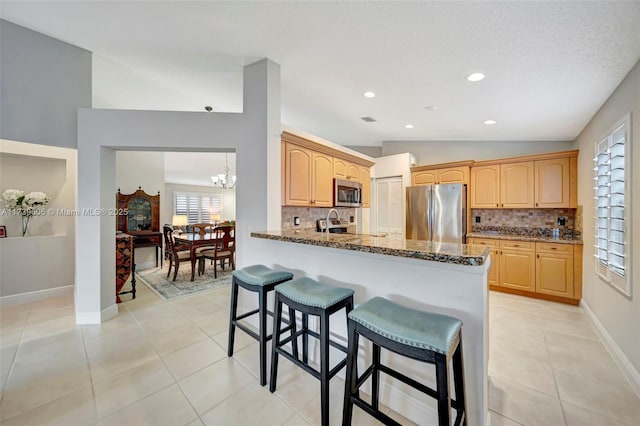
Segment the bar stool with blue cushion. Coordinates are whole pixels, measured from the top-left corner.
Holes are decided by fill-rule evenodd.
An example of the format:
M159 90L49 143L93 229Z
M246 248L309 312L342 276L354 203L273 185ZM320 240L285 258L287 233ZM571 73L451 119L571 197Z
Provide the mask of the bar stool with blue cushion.
M344 308L347 314L353 309L353 289L340 288L322 284L310 278L302 277L280 285L275 290L274 322L272 348L270 387L271 392L276 391L278 360L278 356L282 355L321 381L321 424L325 426L329 425L329 380L346 365L346 358L340 361L333 369L329 370L329 345L333 346L346 353L347 348L329 339L329 319L332 314ZM320 339L320 372L310 366L308 360L308 335ZM287 329L281 329L283 303L289 306L291 335L281 341L281 333ZM309 315L319 316L320 329L318 333L309 329L308 322ZM295 314L291 314L291 308L302 313L302 327L299 332L296 328ZM302 336L302 361L298 355L297 338ZM283 347L291 341L292 354Z
M274 315L267 308L267 296L276 286L293 278L293 274L285 271L278 271L259 264L235 270L232 275L229 331L228 342L228 357L233 356L235 333L235 327L239 328L255 339L259 341L260 350L260 385L264 386L266 382L266 342L271 339L273 335L267 335L267 326L266 320L267 314ZM258 308L241 315L237 315L238 293L239 287L258 293ZM257 313L259 316L259 334L255 332L239 321Z
M379 410L379 388L381 371L405 383L434 398L438 401L439 426L451 425L451 406L457 413L454 425L467 425L465 398L461 331L462 321L448 316L409 308L380 297L375 297L362 304L348 314L348 349L343 418L343 426L351 424L354 403L384 424L395 425L399 424ZM380 355L381 347L401 355L424 362L435 364L437 389L430 388L380 363ZM372 363L359 378L357 371L357 353L359 336L363 336L373 343ZM372 375L372 386L371 405L359 397L359 388ZM453 360L453 376L456 399L452 401L449 392L449 360Z

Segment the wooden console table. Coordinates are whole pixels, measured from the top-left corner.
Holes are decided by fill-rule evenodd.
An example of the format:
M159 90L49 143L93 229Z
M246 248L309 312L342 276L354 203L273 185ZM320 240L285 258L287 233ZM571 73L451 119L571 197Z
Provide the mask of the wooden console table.
M161 232L145 231L131 231L127 234L134 236L134 248L155 247L155 253L156 267L158 267L159 260L160 258L160 265L162 268L162 258L165 256L159 256L159 253L162 253L163 245L163 236Z

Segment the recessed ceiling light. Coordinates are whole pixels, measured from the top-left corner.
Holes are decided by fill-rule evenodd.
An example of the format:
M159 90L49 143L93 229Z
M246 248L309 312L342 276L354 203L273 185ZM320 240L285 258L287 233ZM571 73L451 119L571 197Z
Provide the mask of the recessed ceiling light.
M408 129L412 129L415 127L411 124L406 124L404 127Z
M485 77L485 75L481 73L473 73L467 76L467 80L471 82L477 82L483 80Z
M363 95L368 98L374 98L376 96L374 92L368 91L363 94Z
M431 106L426 106L425 109L429 111L434 111L438 109L438 106L436 105L429 105Z
M486 120L482 122L487 125L491 125L496 124L496 121L494 120Z

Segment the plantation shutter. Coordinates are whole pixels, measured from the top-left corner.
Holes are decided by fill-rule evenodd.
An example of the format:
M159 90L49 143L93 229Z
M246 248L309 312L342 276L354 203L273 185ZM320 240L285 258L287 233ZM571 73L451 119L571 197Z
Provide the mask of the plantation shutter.
M194 193L177 192L175 194L174 214L179 215L187 215L189 224L202 223L209 223L211 214L222 214L222 194L216 194Z
M594 189L595 209L595 252L597 273L604 279L620 289L625 289L625 278L629 273L629 251L628 242L629 224L627 220L626 210L630 206L629 196L625 190L626 179L625 174L628 159L627 154L628 125L623 120L612 132L596 144L594 161L595 183Z

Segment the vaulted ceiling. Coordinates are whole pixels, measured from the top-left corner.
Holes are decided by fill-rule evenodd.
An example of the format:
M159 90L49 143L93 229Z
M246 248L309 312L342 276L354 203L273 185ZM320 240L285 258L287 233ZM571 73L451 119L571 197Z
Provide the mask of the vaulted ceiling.
M640 1L565 1L383 2L251 2L3 1L0 13L4 19L92 51L100 73L94 74L94 101L108 107L203 111L206 104L218 111L242 111L242 67L266 56L281 66L282 94L282 120L285 124L345 145L378 145L384 140L573 140L640 58ZM474 84L465 79L472 72L482 72L487 78ZM372 117L378 121L366 124L360 117ZM375 92L375 98L363 97L365 91ZM482 124L486 120L496 120L496 125Z

